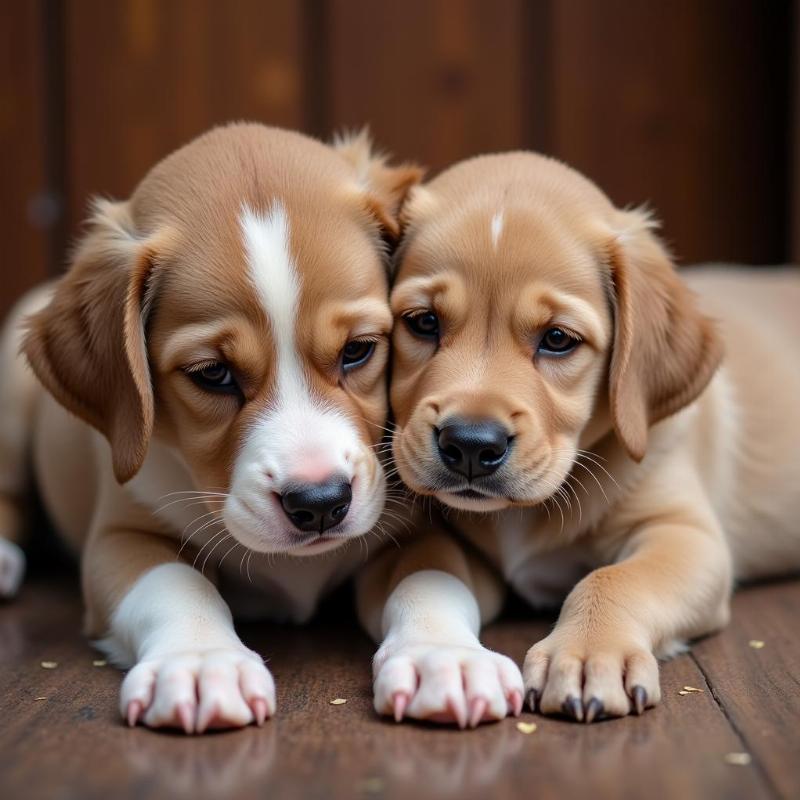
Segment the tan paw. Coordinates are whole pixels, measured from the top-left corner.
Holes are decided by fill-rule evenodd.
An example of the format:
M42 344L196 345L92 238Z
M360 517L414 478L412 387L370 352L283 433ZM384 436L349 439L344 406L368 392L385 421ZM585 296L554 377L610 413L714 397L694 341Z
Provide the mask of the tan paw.
M209 729L244 727L254 722L260 725L275 712L275 689L272 677L258 656L245 648L191 653L177 653L139 662L126 676L121 689L120 708L123 716L131 727L140 721L152 728L166 727L183 729L187 733L201 733Z
M526 694L530 706L544 714L561 714L577 721L591 722L599 718L624 716L630 713L641 714L645 708L656 705L660 700L658 664L652 653L638 644L613 641L588 643L577 636L565 635L556 629L552 634L532 647L527 653L523 669Z
M403 717L474 728L482 722L498 720L510 714L519 715L522 706L523 688L521 676L516 665L507 657L476 644L472 646L447 645L411 642L400 645L382 647L374 661L374 706L379 714L393 716L398 723Z

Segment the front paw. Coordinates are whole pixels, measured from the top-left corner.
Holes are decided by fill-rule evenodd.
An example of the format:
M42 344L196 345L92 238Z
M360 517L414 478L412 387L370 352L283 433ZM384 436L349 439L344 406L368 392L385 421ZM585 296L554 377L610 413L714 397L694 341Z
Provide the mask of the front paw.
M484 648L477 642L473 645L446 645L424 642L411 642L392 646L385 644L376 655L374 663L374 706L379 714L393 716L399 723L404 717L440 723L456 723L460 728L475 727L481 722L503 719L510 713L518 715L522 709L523 687L521 675L516 665L507 657Z
M243 647L199 652L183 652L142 660L131 669L122 683L120 706L122 715L132 727L140 721L148 727L182 728L186 733L201 733L206 730L244 727L254 722L260 725L276 711L275 686L272 676L256 654Z
M25 571L25 557L22 550L14 543L0 536L0 599L9 599L15 596L18 591L23 579Z
M591 722L601 717L621 717L633 712L638 714L661 701L657 661L651 652L637 644L618 640L598 638L591 642L578 635L565 634L556 629L552 634L532 647L526 655L523 671L526 692L531 708L545 714L562 714L577 721Z

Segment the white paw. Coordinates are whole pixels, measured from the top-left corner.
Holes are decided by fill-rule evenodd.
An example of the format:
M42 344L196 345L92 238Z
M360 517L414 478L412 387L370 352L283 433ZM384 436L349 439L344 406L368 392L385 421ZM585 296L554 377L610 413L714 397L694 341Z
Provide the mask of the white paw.
M563 632L557 628L554 632L531 648L526 655L523 671L530 705L544 714L562 714L577 721L591 722L598 718L624 716L632 712L639 714L660 701L659 671L657 662L653 654L636 642L619 639L607 639L589 642L576 635Z
M508 657L484 648L480 644L461 646L419 642L397 644L385 643L377 653L374 662L374 706L379 714L393 716L398 723L403 717L442 723L456 723L462 728L475 727L481 722L502 719L510 713L518 715L522 709L523 683L519 669Z
M0 598L5 599L14 597L18 591L23 579L25 571L25 555L17 545L4 538L0 538Z
M201 733L209 729L244 727L254 722L259 725L275 713L275 682L260 657L245 648L235 649L231 648L197 652L181 652L139 662L130 671L122 683L120 705L122 715L132 727L140 721L147 726L181 728L187 733Z

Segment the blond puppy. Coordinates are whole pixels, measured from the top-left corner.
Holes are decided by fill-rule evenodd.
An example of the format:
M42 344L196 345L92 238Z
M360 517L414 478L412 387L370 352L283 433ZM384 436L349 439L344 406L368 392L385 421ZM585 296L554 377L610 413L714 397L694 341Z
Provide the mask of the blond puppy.
M445 523L478 548L512 587L536 607L563 603L555 630L529 650L523 672L530 704L544 713L563 713L579 721L640 712L660 701L657 659L683 650L689 640L719 629L729 619L729 600L734 583L800 569L800 415L800 277L797 271L714 269L678 276L647 212L617 209L590 181L558 162L529 152L478 157L454 166L410 195L391 303L395 318L391 403L397 420L392 447L401 478L418 494L434 497L447 510ZM477 644L478 616L489 619L498 607L499 579L478 581L469 548L457 556L454 545L419 541L403 563L387 567L389 588L427 581L430 609L444 609L459 592L474 615L469 635L458 638L464 624L446 625L447 614L433 612L429 652ZM385 673L378 663L375 678L385 696L398 692L412 705L419 691L407 675ZM464 661L454 658L450 679L433 703L446 713ZM373 608L386 587L376 582L361 588Z

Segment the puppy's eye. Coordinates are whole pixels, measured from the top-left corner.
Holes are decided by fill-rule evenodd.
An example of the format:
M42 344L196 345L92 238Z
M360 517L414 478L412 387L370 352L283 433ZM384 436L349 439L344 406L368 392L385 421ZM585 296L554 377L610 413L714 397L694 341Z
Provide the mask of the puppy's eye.
M188 368L185 373L202 389L214 392L235 394L239 392L239 388L231 371L227 365L221 362L211 362L200 365L196 368Z
M537 353L545 355L563 355L572 351L580 344L580 339L567 333L562 328L554 327L546 331L539 343Z
M342 368L346 371L352 370L365 364L371 357L375 350L376 343L373 340L355 339L348 342L342 350Z
M428 339L438 339L439 335L439 321L437 316L433 311L425 310L427 311L414 312L403 316L403 320L410 331L415 335L421 338Z

